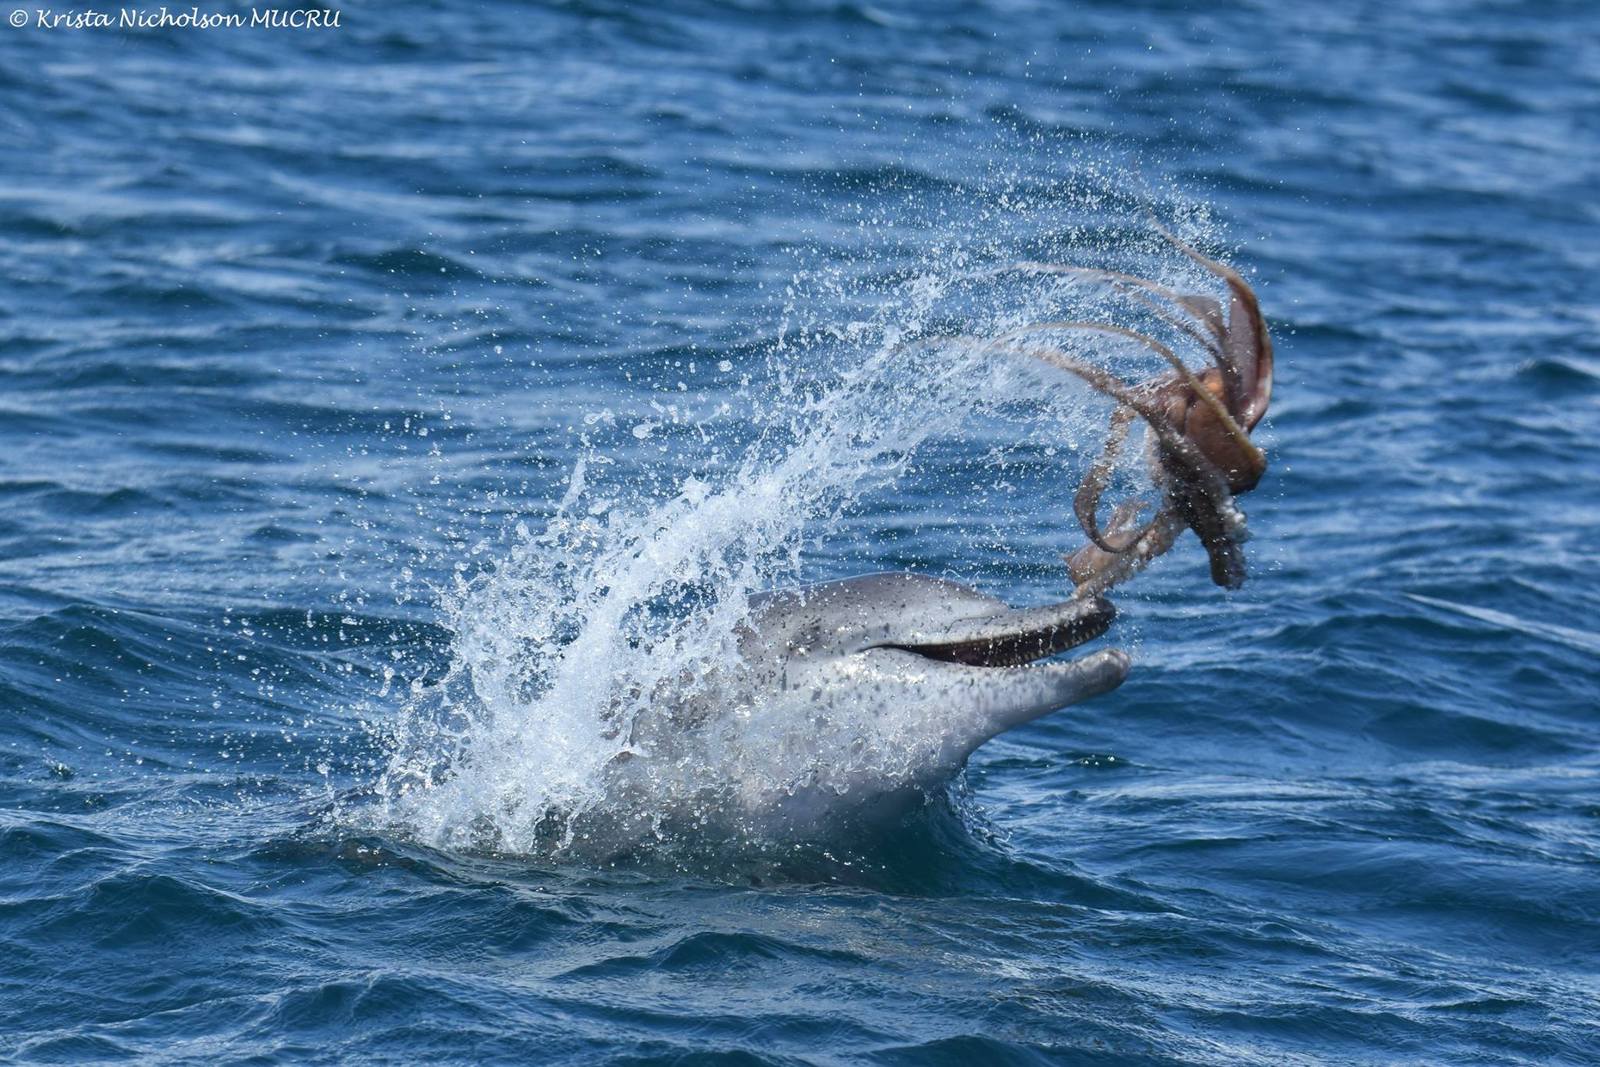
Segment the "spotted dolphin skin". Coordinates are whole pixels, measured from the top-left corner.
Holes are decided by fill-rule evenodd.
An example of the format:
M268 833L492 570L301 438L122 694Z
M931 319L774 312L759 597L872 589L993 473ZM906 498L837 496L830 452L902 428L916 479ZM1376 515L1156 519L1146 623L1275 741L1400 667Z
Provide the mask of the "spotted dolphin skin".
M930 782L953 774L979 745L1007 730L1116 688L1125 678L1131 662L1122 650L1104 649L1075 659L1042 661L1104 635L1116 615L1111 603L1101 598L1074 599L1041 607L1018 608L955 581L890 571L756 597L740 644L745 661L762 666L777 693L829 708L921 706L929 713L910 722L938 725L942 744L923 747L936 756L922 777Z
M613 766L611 813L681 810L696 827L731 826L741 835L767 839L825 835L843 825L888 823L943 787L981 744L1007 730L1115 688L1126 677L1130 659L1118 649L1103 649L1072 659L1054 658L1107 632L1116 612L1103 598L1079 598L1045 606L1020 608L953 581L905 573L881 573L756 596L737 631L739 667L702 678L691 700L663 692L633 727L628 749ZM678 801L664 806L663 793Z
M780 693L801 694L820 705L921 705L931 714L914 721L939 724L943 744L925 749L939 755L926 770L927 779L951 776L981 744L1013 727L1118 687L1128 672L1128 656L1119 649L1103 649L1074 660L1039 662L1101 636L1111 625L1116 610L1103 598L1086 598L1033 608L1017 608L959 582L917 574L883 572L756 598L741 651L748 660L770 664Z

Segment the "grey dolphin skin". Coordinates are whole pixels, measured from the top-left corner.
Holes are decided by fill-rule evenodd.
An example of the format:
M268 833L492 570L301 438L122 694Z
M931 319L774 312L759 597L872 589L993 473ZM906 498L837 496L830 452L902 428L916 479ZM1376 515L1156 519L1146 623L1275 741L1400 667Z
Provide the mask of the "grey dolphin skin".
M952 581L906 573L879 573L756 597L740 635L740 651L758 693L760 712L819 731L817 750L829 752L826 766L815 767L809 779L764 796L752 824L806 834L848 822L890 822L949 781L979 746L1004 731L1118 687L1131 665L1125 652L1109 648L1064 661L1049 658L1105 634L1116 614L1107 600L1083 597L1047 606L1015 609L998 599Z
M814 703L882 706L915 701L934 709L945 734L939 765L927 768L932 777L952 774L978 746L1004 731L1118 687L1131 664L1125 652L1110 648L1068 661L1037 662L1103 635L1115 617L1113 606L1102 598L1074 599L1052 605L1018 609L955 581L890 571L756 597L740 646L746 662L766 664L780 692L804 695Z
M829 834L845 825L889 824L944 785L982 743L1011 728L1113 689L1123 681L1131 664L1125 652L1108 648L1072 659L1050 658L1105 634L1116 613L1103 598L1078 598L1051 605L1018 609L957 582L907 573L881 573L755 596L737 630L738 664L667 682L646 713L633 720L626 749L612 763L610 826L597 819L583 834L596 845L645 832L657 835L675 817L700 830L714 822L760 839Z

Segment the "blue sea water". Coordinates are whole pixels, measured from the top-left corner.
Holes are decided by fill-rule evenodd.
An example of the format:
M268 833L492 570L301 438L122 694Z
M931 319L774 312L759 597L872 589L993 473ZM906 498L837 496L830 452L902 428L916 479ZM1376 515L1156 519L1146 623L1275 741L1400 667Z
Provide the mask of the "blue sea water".
M1320 3L573 3L359 4L327 30L0 28L0 1060L21 1062L1054 1063L1600 1063L1600 148L1600 10L1583 1ZM647 573L658 527L716 549L711 586L901 569L956 576L1020 604L1063 595L1059 553L1077 545L1072 457L1103 434L1066 381L1001 382L944 380L884 358L905 338L993 327L1044 297L969 281L1008 259L1128 258L1168 271L1151 212L1239 266L1257 287L1278 341L1278 390L1262 434L1273 468L1249 497L1251 581L1237 594L1213 588L1192 538L1118 594L1117 640L1136 660L1123 688L986 744L959 783L888 833L739 850L680 830L603 859L539 845L520 806L585 788L542 746L595 712L518 695L523 676L444 699L453 684L494 673L526 614L601 631L606 549ZM398 808L396 782L431 757L448 801ZM496 729L548 757L521 765Z

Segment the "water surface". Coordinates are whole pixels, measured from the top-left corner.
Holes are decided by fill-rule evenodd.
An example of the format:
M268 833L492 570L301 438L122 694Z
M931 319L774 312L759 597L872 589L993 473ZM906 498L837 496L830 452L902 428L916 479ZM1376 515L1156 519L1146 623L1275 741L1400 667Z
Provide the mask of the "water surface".
M338 31L0 31L0 1056L27 1062L170 1060L832 1063L1583 1063L1600 1059L1600 803L1599 524L1600 22L1585 4L1055 5L990 3L374 5L344 10ZM686 478L724 475L820 389L902 330L961 328L996 312L985 289L918 304L918 279L949 280L985 258L1137 245L1150 206L1249 272L1279 339L1278 392L1263 434L1275 466L1249 505L1253 578L1238 595L1213 589L1192 540L1128 590L1118 633L1138 662L1123 689L986 745L957 789L888 837L753 859L647 849L616 866L466 847L372 816L403 727L463 655L459 583L512 574L587 466L585 497L668 507ZM1070 475L1036 420L956 422L948 388L913 455L878 479L871 452L833 441L840 490L766 545L806 578L898 567L958 576L1019 603L1060 595L1059 552L1074 545Z

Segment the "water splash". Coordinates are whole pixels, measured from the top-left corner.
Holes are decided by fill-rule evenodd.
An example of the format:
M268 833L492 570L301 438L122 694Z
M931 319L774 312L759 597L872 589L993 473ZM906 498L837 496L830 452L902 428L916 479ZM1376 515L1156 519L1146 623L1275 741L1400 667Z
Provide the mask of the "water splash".
M1032 496L1034 513L1059 524L1063 543L1073 536L1066 498L1077 476L1074 455L1099 443L1104 404L1042 366L971 341L1045 318L1092 317L1128 321L1139 315L1094 285L994 271L1014 250L990 247L983 254L939 249L934 263L889 283L878 307L840 327L787 319L760 380L709 417L693 420L659 404L608 447L591 442L574 465L555 514L536 533L523 528L508 555L488 572L458 581L441 603L455 640L453 662L443 681L418 693L405 710L379 790L379 819L437 848L588 855L665 848L708 837L753 840L802 832L764 818L803 789L842 788L865 773L890 786L909 783L918 741L935 733L928 707L829 719L781 714L741 688L736 634L754 593L802 580L809 546L839 530L862 505L903 477L915 458L940 444L979 445L992 462L1029 448L1063 468ZM1100 235L1072 250L1079 263L1129 251L1130 243ZM1139 358L1103 343L1076 336L1061 341L1097 358ZM1195 288L1182 263L1170 258L1160 268L1176 283ZM1132 243L1146 273L1160 245ZM1136 460L1122 473L1127 481L1143 477ZM619 421L609 409L590 423Z

